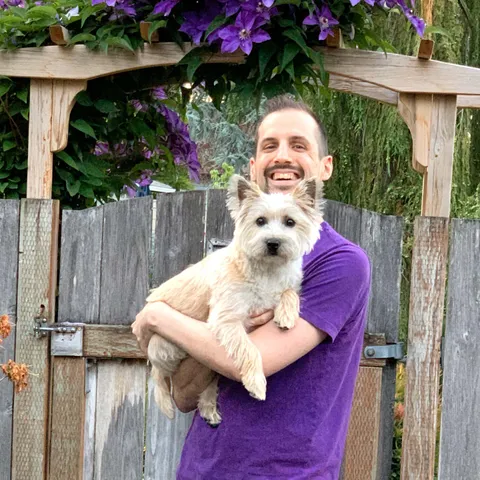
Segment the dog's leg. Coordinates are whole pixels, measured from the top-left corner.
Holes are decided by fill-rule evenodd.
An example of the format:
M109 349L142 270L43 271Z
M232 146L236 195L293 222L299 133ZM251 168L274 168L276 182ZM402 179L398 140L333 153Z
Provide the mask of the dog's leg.
M221 422L222 419L217 407L218 385L219 378L217 374L212 381L204 391L200 394L198 404L198 409L201 417L205 419L209 425L214 426L218 426Z
M243 326L243 318L230 312L224 313L217 311L209 318L208 323L220 344L225 347L228 355L233 359L235 366L239 369L243 385L253 397L259 400L265 400L266 396L266 380L263 370L263 365L261 355L256 347L249 338Z
M274 312L274 321L277 326L282 329L290 329L294 327L295 323L299 316L300 302L298 294L292 289L288 289L283 292L281 296L280 301Z
M165 379L165 372L163 372L154 366L152 366L151 375L155 382L154 395L155 400L157 404L160 409L169 419L173 419L175 415L175 411L172 399L170 394L170 390L167 383Z

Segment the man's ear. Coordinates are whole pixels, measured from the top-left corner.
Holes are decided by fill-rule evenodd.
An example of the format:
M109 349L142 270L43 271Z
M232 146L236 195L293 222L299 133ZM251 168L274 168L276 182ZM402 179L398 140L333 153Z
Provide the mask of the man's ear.
M257 185L248 181L243 177L239 175L233 175L230 180L227 197L227 206L231 213L233 218L235 218L240 210L242 204L245 199L250 198L258 197L261 192Z

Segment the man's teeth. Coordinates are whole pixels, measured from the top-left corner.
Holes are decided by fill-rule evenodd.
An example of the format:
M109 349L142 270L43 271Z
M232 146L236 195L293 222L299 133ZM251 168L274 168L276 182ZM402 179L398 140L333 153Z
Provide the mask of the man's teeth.
M293 173L279 173L275 172L272 177L273 180L293 180L295 177Z

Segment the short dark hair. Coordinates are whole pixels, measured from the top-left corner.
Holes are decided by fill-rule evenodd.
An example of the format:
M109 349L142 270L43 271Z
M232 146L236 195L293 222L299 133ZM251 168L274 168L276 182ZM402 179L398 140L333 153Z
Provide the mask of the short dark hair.
M297 100L286 94L275 96L266 101L263 113L257 123L255 135L255 155L258 147L258 135L259 127L267 116L273 113L288 109L301 111L306 113L313 118L318 128L318 133L317 140L319 153L320 157L328 155L328 143L326 131L320 119L311 108L302 101Z

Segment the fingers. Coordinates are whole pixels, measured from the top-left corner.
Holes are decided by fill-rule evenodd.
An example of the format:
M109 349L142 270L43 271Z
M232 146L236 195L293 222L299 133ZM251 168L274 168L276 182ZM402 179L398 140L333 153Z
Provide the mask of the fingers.
M255 313L246 321L245 326L248 333L255 329L271 321L274 317L274 310L269 310L259 314Z

